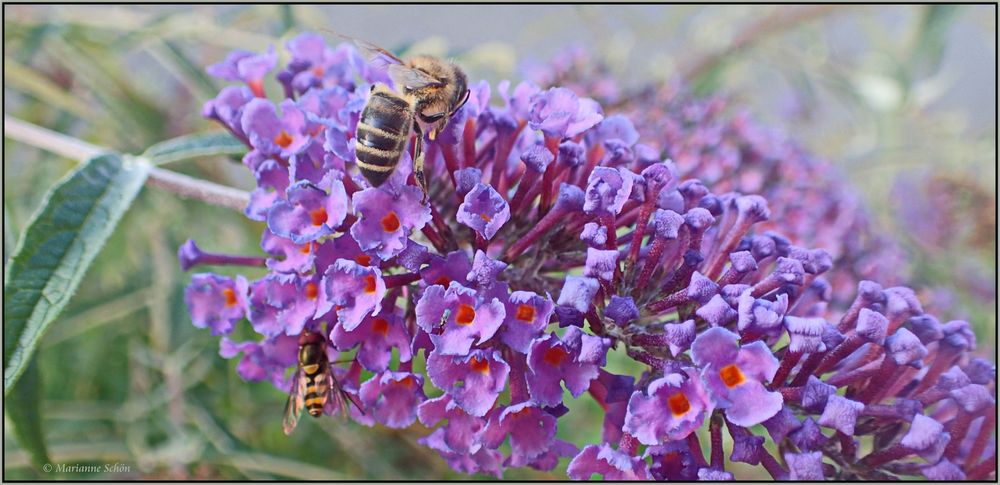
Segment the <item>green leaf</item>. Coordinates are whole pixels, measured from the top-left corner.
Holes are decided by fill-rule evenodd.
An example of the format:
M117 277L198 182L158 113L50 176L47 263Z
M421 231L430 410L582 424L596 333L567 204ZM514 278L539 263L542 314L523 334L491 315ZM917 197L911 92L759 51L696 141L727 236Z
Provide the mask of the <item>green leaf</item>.
M24 372L6 402L5 410L8 418L14 425L13 431L20 446L29 454L32 464L38 469L50 462L47 453L41 419L39 404L41 400L41 382L37 362L32 362Z
M150 170L150 164L146 160L128 158L124 160L118 154L106 153L91 158L68 175L49 191L41 207L23 231L5 271L3 313L4 396L8 394L28 365L41 337L63 309L78 286L85 272L142 186Z
M227 132L187 135L160 142L148 148L143 155L155 165L160 165L185 159L218 155L243 155L249 150L247 146Z

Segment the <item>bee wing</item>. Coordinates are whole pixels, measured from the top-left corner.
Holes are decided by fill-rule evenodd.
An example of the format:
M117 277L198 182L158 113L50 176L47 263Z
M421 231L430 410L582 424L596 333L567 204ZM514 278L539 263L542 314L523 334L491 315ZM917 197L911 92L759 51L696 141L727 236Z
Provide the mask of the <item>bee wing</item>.
M305 388L305 376L300 366L298 367L292 377L291 388L288 399L286 403L283 415L283 430L286 435L290 435L296 426L299 419L304 402L303 392Z
M396 64L400 65L404 63L401 59L387 50L375 44L359 39L340 34L338 35L346 40L353 42L362 54L371 62L381 59L386 63L391 65Z
M405 87L412 90L430 86L440 87L444 84L439 80L421 70L407 67L403 65L394 65L388 66L388 74L398 88Z

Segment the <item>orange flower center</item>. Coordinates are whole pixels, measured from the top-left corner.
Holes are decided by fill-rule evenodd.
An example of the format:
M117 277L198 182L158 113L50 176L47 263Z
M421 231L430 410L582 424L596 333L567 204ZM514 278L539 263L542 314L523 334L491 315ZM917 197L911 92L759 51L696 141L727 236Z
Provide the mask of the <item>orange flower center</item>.
M721 369L719 373L720 377L725 385L729 388L732 388L744 382L745 379L743 374L735 363Z
M518 307L515 315L516 319L526 323L532 323L535 318L535 310L533 306L525 304L518 305Z
M309 212L312 224L315 226L319 226L327 222L328 216L327 212L324 207L320 207Z
M317 284L313 282L310 282L305 285L305 294L308 299L312 300L317 298L318 294L318 288Z
M386 319L380 318L376 318L373 322L373 332L386 336L389 330L389 325Z
M381 219L381 224L384 231L388 233L394 232L398 230L400 226L400 222L395 212L391 210L388 214Z
M471 305L465 304L460 304L456 314L456 322L460 325L471 325L474 321L476 314L475 309Z
M311 251L312 247L312 243L307 243L300 248L300 253L303 254L309 254Z
M248 84L255 97L264 98L265 96L262 80L249 80Z
M322 77L324 74L324 70L322 66L317 66L313 68L312 67L311 72L317 77Z
M227 307L231 307L235 306L238 302L236 292L231 288L225 288L222 292L225 299L225 303Z
M396 382L395 384L408 388L412 389L416 384L415 379L411 376L406 376L406 377Z
M691 406L686 396L682 393L678 393L668 398L668 405L675 417L680 417L689 411Z
M371 257L365 254L361 254L355 258L356 262L361 265L366 266L370 265L371 261Z
M559 347L552 347L546 351L543 355L543 361L553 366L559 366L565 359L569 354L563 348Z
M529 414L530 413L532 408L528 407L526 407L510 415L515 418L520 418Z
M482 374L489 374L489 363L484 359L480 359L477 357L473 357L470 361L470 367L474 370Z
M272 140L275 144L283 148L287 148L291 144L293 140L291 136L289 135L287 131L283 130Z
M368 294L372 294L376 292L376 280L374 275L368 275L364 277L365 285L365 292Z
M479 214L479 217L487 223L491 221L491 217L484 213L480 213L482 214Z
M451 279L446 276L442 275L436 279L434 283L438 285L441 285L446 287L450 285Z

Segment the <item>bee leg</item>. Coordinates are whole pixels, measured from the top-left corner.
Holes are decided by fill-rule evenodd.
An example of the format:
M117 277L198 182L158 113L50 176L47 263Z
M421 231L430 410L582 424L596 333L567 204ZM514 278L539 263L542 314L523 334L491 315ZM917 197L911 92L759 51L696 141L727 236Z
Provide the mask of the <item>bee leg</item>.
M415 179L423 194L423 197L420 203L426 203L428 196L428 191L424 171L424 167L425 157L422 149L423 141L423 134L418 124L414 123L414 130L416 133L416 138L414 154L413 169Z

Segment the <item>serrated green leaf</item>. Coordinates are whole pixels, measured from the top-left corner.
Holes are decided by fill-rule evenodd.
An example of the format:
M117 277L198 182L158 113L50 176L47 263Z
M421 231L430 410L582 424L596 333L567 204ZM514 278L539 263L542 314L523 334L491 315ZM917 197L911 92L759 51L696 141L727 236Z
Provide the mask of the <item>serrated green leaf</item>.
M218 133L211 133L187 135L160 142L150 147L144 152L143 156L155 165L159 165L191 158L219 155L242 155L249 151L248 147L228 133L220 132Z
M32 464L38 469L49 462L42 425L39 404L41 400L41 382L37 362L32 362L24 372L6 402L5 410L8 418L14 425L13 433L22 449L26 451L30 457Z
M150 163L140 159L123 160L118 154L107 153L91 158L69 174L48 192L41 207L23 231L5 271L3 312L4 316L4 396L8 394L28 365L41 337L63 309L78 286L85 272L142 186L150 170Z

